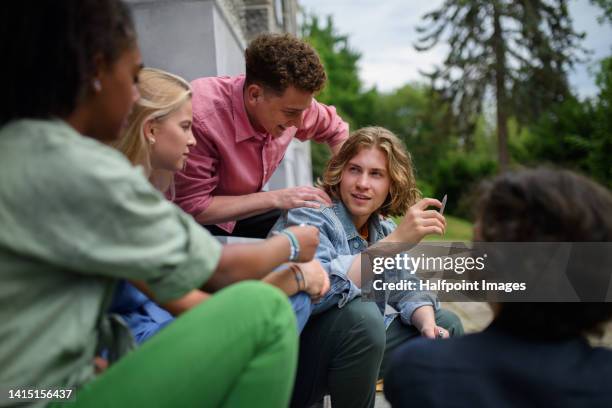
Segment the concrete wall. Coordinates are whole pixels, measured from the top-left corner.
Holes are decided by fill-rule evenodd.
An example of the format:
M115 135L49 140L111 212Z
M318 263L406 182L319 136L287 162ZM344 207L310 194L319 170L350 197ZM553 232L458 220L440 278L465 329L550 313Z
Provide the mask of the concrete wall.
M216 61L217 65L217 75L229 75L231 76L241 74L245 72L244 55L244 50L247 46L236 39L230 24L228 23L226 15L220 7L213 7L213 14L214 36Z
M237 28L231 27L222 4L212 0L204 1L128 0L133 12L140 45L145 65L170 71L190 80L204 76L231 75L244 72L243 51L246 44Z

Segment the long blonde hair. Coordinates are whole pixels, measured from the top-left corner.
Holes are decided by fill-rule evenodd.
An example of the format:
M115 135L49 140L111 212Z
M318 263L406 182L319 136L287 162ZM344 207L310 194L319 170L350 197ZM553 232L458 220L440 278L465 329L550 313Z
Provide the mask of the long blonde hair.
M329 161L322 177L316 184L321 188L333 199L340 200L340 184L343 171L348 162L364 148L377 148L385 154L387 158L389 174L391 180L389 194L378 212L384 216L399 216L404 215L408 208L419 200L421 195L416 185L411 155L406 150L397 136L387 129L380 127L367 127L359 129L352 133L342 146L339 152Z
M140 71L138 88L142 97L136 102L128 120L128 125L121 138L112 145L125 154L132 164L142 166L149 177L152 173L151 160L151 146L147 141L144 131L144 124L151 120L159 120L178 109L193 95L189 83L180 77L162 70L151 68L145 68Z

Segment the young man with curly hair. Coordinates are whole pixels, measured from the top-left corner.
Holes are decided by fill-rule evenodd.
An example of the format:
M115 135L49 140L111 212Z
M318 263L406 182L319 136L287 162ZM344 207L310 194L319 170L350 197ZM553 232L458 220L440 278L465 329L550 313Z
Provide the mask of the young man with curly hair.
M280 214L280 210L315 205L312 201L332 202L323 191L310 186L304 186L265 192L261 190L280 163L290 142L294 137L302 141L309 140L328 144L333 154L338 150L348 135L348 126L337 114L334 108L319 103L312 97L325 85L326 75L318 55L311 46L289 34L263 34L252 41L245 52L246 76L201 78L193 81L193 131L197 144L190 152L185 169L176 176L175 202L216 235L265 237Z

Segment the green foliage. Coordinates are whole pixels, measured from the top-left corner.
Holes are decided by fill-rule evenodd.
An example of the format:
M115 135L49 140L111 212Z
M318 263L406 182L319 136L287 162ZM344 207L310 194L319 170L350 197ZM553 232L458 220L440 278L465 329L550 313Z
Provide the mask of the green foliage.
M451 108L453 101L444 90L438 90L426 83L411 83L387 93L380 93L373 89L365 90L358 73L359 53L350 48L347 37L337 33L330 18L323 24L315 16L306 19L303 30L305 37L318 51L326 68L329 79L327 86L318 97L321 102L334 106L353 129L370 125L384 126L394 132L405 144L415 163L418 188L424 196L441 198L448 193L447 214L469 219L472 215L474 189L483 179L495 174L498 170L496 129L490 111L474 110L469 118L471 124L468 130L460 126L459 112ZM522 115L518 109L507 120L508 148L516 165L538 165L546 162L580 171L612 188L612 57L604 60L597 75L598 96L583 101L564 91L557 93L555 86L563 84L564 76L546 79L544 71L533 70L515 86L508 88L510 96L514 97L513 104L518 105L541 91L538 86L546 86L547 95L542 94L533 100L539 107L530 115ZM330 156L327 146L312 143L313 174L316 180L320 176ZM472 77L466 76L456 85L469 88ZM557 18L562 18L568 10L559 10ZM525 101L524 110L531 109ZM557 1L549 0L545 4Z
M522 140L524 149L520 157L522 162L529 164L548 163L552 165L570 168L584 173L594 178L603 184L612 187L612 56L601 62L600 68L596 82L599 88L599 93L594 99L581 101L573 97L555 106L530 127L528 136Z
M343 118L354 128L370 125L376 122L373 113L377 95L376 90L364 90L359 75L357 63L361 55L350 47L347 36L338 34L334 28L331 16L327 18L325 25L321 26L317 16L307 17L302 29L302 34L305 40L311 44L318 52L320 56L328 77L328 83L322 92L317 96L318 100L324 103L334 105Z
M470 211L460 209L465 201L462 197L479 178L492 173L495 166L492 160L495 150L493 131L481 115L476 122L473 148L468 153L455 133L453 113L449 105L438 92L423 84L408 84L389 93L378 93L375 89L364 91L358 73L357 65L360 55L351 50L346 37L335 32L331 18L326 19L326 25L322 27L317 17L308 17L303 27L303 35L317 50L325 66L329 79L327 86L317 99L324 103L335 106L344 119L350 123L352 129L370 125L382 126L391 130L404 142L414 161L417 175L418 187L424 196L442 198L444 193L449 193L448 213L456 212L466 214ZM329 150L324 146L312 143L313 178L320 177L330 156Z
M417 170L417 178L431 181L438 161L451 149L456 147L456 139L453 135L452 120L449 120L450 110L447 105L443 103L438 95L426 86L417 84L408 84L390 93L380 95L375 111L378 124L387 128L395 133L405 144L412 156Z
M417 29L422 34L414 48L420 51L429 50L440 42L448 43L449 51L443 64L428 75L455 110L456 126L465 146L471 149L475 126L483 111L483 102L492 95L495 99L500 165L503 170L508 163L507 144L507 121L512 115L524 123L535 119L549 107L570 94L565 73L579 60L585 50L579 45L585 34L573 31L566 0L517 1L513 0L447 0L437 9L424 16L425 24Z
M599 88L599 92L596 104L594 110L594 133L593 142L594 146L590 156L589 173L612 189L612 56L602 60L600 72L598 73L596 82Z
M426 241L435 241L458 242L464 242L471 241L473 237L473 224L463 219L454 216L446 215L447 226L445 236L433 235L426 236L423 240ZM403 217L394 217L394 222L399 225Z
M447 193L448 199L446 210L449 214L453 214L468 219L473 216L472 207L473 193L480 181L495 174L497 170L497 164L495 160L486 157L461 153L449 153L447 157L439 162L434 177L433 183L434 187L433 196L440 199Z
M598 21L601 23L607 21L612 24L612 0L591 0L591 3L595 4L603 10L603 15L602 15L598 17Z
M313 180L317 181L321 177L323 173L327 163L331 156L331 153L327 146L322 144L316 143L311 143L311 159L313 176Z
M375 89L364 90L359 75L357 63L360 57L359 53L352 49L349 45L347 36L338 34L334 28L331 16L327 18L325 25L322 25L316 16L307 16L302 27L302 37L316 49L320 56L328 77L327 85L317 97L320 102L334 106L345 121L349 123L351 130L377 123L374 113L378 95ZM312 143L311 147L313 170L313 176L315 180L320 177L330 156L329 149Z
M473 224L463 219L453 216L447 215L445 216L447 223L446 232L444 236L430 235L425 237L423 241L436 241L459 242L465 242L473 240Z

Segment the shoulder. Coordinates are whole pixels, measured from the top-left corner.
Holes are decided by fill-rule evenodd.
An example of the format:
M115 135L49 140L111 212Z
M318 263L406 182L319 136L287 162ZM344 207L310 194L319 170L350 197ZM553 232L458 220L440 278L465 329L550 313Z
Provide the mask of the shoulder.
M205 97L208 95L205 95L206 91L212 91L217 92L223 94L231 95L232 90L235 83L238 77L222 76L215 76L213 77L203 77L196 79L191 82L191 85L194 96Z
M61 186L65 189L64 193L77 197L87 198L96 197L101 200L107 200L115 197L121 200L143 195L158 194L151 185L140 167L134 167L121 152L96 140L77 134L76 138L68 143L57 140L49 142L44 157L41 157L41 171L40 178L41 182Z
M6 149L0 148L1 161L11 170L2 174L3 189L0 193L0 198L13 205L20 206L21 211L35 216L40 211L38 206L23 205L23 203L45 202L47 213L86 212L100 214L104 211L110 210L115 211L128 203L139 202L156 203L162 199L161 194L154 189L139 168L134 168L124 156L116 150L88 137L82 136L62 121L49 121L49 123L37 123L33 121L26 121L4 131L12 132L17 131L20 137L13 140L6 139Z
M63 180L69 179L74 176L79 178L97 175L116 174L123 176L127 173L134 173L134 169L125 156L115 149L86 136L81 135L63 121L57 120L44 121L40 120L24 120L13 123L2 129L1 138L7 142L7 152L14 156L20 156L16 162L21 162L32 170L24 174L31 174L31 171L37 171L44 175ZM5 139L4 134L15 137L11 144L10 137ZM32 169L30 161L35 161L37 165Z
M282 215L274 229L279 230L291 225L307 224L317 227L321 233L328 235L332 234L335 235L342 233L344 230L340 221L333 209L333 206L320 205L319 208L300 207L289 210Z
M193 115L196 120L204 120L213 118L217 115L231 111L231 102L235 83L238 78L225 76L223 77L205 77L197 79L191 82L192 90Z
M334 224L337 217L332 207L317 203L321 205L318 208L302 207L292 209L287 212L288 218L292 221L302 220L305 223L315 223L323 225L324 224Z

